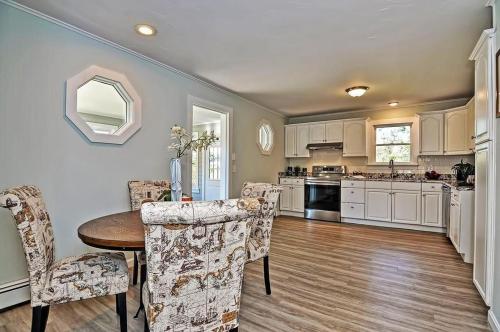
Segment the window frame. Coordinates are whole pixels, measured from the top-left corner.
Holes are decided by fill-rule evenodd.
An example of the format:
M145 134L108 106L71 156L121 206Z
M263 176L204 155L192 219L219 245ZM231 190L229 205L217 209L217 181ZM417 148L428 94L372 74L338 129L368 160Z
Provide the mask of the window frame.
M261 120L257 126L256 131L256 142L262 155L271 155L272 152L275 144L275 135L274 130L271 124L268 120L264 119L262 120ZM264 127L265 132L266 131L268 135L268 139L269 143L268 148L262 145L260 138L260 132L263 127Z
M398 118L382 120L369 120L368 133L368 165L375 166L386 166L389 162L376 162L376 128L384 127L408 125L410 126L410 162L395 162L395 165L418 166L418 156L420 143L419 136L420 135L419 120L417 116L413 117ZM392 145L407 145L405 144L389 144Z

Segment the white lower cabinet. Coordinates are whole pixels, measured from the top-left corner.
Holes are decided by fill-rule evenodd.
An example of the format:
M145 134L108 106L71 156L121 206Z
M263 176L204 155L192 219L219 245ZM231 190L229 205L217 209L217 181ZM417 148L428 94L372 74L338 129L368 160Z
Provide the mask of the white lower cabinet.
M365 211L365 215L366 219L390 222L391 220L391 190L371 189L366 189Z
M280 210L285 211L291 211L292 207L292 194L293 186L291 185L282 185L283 189L283 190L280 195Z
M422 194L422 225L442 227L443 226L442 219L442 192L427 192L423 191Z
M455 247L458 253L459 251L460 254L460 221L461 217L460 204L456 201L452 200L451 202L450 211L450 224L449 237L452 243Z
M282 178L280 181L280 185L284 188L280 196L280 211L300 213L304 212L304 179Z
M398 223L413 224L421 224L421 191L392 191L392 222Z

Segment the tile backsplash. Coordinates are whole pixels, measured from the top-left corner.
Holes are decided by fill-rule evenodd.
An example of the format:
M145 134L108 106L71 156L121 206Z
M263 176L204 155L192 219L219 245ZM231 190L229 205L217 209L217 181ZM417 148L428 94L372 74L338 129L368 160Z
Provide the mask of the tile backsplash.
M367 165L367 157L342 157L342 151L322 150L311 151L311 158L288 158L288 166L292 166L307 167L310 172L313 165L347 165L347 172L391 172L387 165ZM455 164L459 163L462 159L466 162L474 164L474 155L463 155L459 156L422 156L418 158L418 166L397 166L394 168L398 171L404 170L411 171L417 174L424 173L430 166L437 172L443 174L447 174L451 173L451 167Z

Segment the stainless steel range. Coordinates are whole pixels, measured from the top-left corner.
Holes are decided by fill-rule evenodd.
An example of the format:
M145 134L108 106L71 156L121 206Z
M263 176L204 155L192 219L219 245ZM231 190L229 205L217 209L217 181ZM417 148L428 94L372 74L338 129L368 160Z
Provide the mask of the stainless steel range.
M341 184L340 183L341 178L346 172L346 166L313 166L312 171L312 176L305 179L305 218L332 221L340 221Z

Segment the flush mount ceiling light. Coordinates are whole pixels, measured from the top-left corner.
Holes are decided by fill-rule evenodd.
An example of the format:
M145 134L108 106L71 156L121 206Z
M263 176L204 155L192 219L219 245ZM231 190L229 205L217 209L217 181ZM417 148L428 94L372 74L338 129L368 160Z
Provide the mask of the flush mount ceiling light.
M137 24L135 27L135 31L139 34L145 36L151 36L155 35L157 31L156 30L153 26L146 24Z
M392 101L388 103L389 106L394 107L399 105L399 102L397 101Z
M365 94L365 92L370 88L366 86L354 86L356 87L351 87L345 90L350 96L355 97L359 97Z

